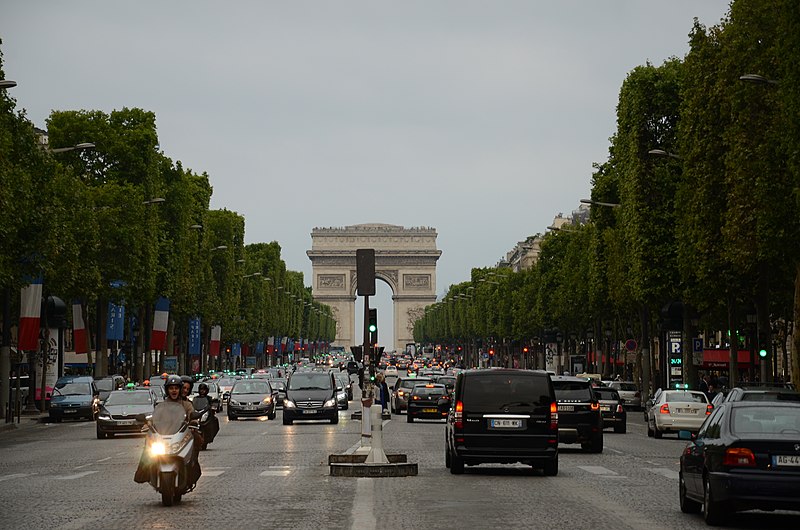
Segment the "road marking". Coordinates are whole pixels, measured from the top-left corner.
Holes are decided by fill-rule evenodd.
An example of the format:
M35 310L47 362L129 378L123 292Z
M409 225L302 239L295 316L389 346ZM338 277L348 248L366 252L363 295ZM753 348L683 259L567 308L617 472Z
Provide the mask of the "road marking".
M93 465L92 463L89 463L84 465L78 466L74 468L75 470L80 469Z
M101 459L97 461L97 463L104 462L112 459L112 457L107 457L102 459Z
M361 447L361 441L357 442L346 451L345 454L352 454L356 451Z
M70 426L70 427L75 428L91 426L95 425L95 423L93 421L91 422L78 423L71 425Z
M259 475L263 477L272 476L287 476L293 472L289 469L271 469L263 471Z
M355 499L351 513L351 517L352 521L351 528L368 529L375 529L377 521L374 512L374 490L372 478L358 478L356 488Z
M606 448L606 449L613 452L617 454L624 454L623 452L609 447Z
M30 476L36 475L38 473L15 473L17 474L13 474L0 477L0 482L8 480L13 480Z
M114 456L122 456L127 454L129 453L122 451L124 452L119 452Z
M671 469L665 468L645 468L645 470L658 475L671 479L677 480L679 477L679 473Z
M97 471L86 471L72 475L62 476L53 477L54 479L61 480L72 480L84 477L99 472Z
M209 477L215 477L219 476L224 473L225 473L226 470L222 469L216 470L203 469L202 472L202 476Z
M577 466L578 468L595 475L619 475L616 472L601 466Z

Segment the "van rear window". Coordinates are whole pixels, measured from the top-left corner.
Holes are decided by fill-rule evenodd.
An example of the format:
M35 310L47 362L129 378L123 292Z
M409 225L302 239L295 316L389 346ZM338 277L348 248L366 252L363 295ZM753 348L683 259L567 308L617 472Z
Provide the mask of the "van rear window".
M464 379L463 386L462 399L465 407L473 410L478 408L497 409L514 407L549 406L552 401L548 377L540 377L518 374L489 374L470 375Z
M557 398L561 401L585 401L587 402L592 400L592 392L588 381L553 381L553 384Z

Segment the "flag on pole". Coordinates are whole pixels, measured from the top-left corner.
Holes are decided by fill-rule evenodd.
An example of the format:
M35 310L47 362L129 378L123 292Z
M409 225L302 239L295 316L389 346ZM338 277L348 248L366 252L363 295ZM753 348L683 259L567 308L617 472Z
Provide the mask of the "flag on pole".
M282 353L286 352L287 346L288 337L285 336L281 338L281 351Z
M268 355L272 355L273 354L275 350L274 346L275 340L274 336L270 336L267 341L266 347L266 351Z
M108 302L108 311L106 335L106 340L124 340L124 329L125 307L122 305L117 305L112 302Z
M164 297L160 297L156 303L150 346L150 350L166 350L166 337L169 314L170 300Z
M220 348L221 326L217 325L211 328L211 333L209 349L209 355L215 357L219 355Z
M20 321L18 336L18 348L21 350L38 350L39 346L40 322L42 303L42 276L32 279L29 285L21 289L21 298Z
M231 352L231 356L234 357L240 357L242 352L241 343L237 342L232 345Z
M255 354L260 357L264 355L265 344L264 341L259 341L256 343Z
M196 356L201 355L201 342L200 338L201 332L201 321L199 317L196 317L189 320L189 340L188 351L189 355Z
M73 325L73 346L76 354L88 353L87 331L82 312L82 303L78 300L74 300L72 305Z

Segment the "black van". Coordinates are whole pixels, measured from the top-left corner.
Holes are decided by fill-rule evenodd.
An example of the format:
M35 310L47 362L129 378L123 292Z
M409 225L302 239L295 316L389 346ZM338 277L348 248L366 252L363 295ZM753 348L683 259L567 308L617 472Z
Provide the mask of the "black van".
M447 418L445 462L452 474L464 473L464 465L474 465L482 463L513 463L520 462L543 470L545 475L554 476L558 474L558 419L557 404L552 383L547 372L510 369L493 369L489 370L469 370L458 373L451 408Z
M338 424L338 406L336 392L336 382L332 373L319 371L300 371L292 374L288 379L286 387L286 397L283 403L283 425L291 425L296 420L328 420L333 424Z
M592 389L591 381L586 378L563 376L554 376L552 379L558 402L558 411L560 415L559 438L561 443L573 444L580 443L584 451L595 453L603 453L603 420L598 399Z

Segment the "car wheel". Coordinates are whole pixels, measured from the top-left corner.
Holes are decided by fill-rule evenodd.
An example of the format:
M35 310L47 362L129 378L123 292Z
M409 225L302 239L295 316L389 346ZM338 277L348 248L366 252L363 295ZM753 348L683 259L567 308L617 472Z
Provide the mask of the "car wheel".
M558 472L558 458L556 457L550 461L546 462L542 469L545 476L557 476Z
M346 403L343 408L343 410L349 410L349 403Z
M464 474L464 462L462 458L455 454L451 453L450 458L450 470L451 474Z
M292 425L294 420L288 419L284 417L282 421L283 423L283 425Z
M625 422L621 425L615 425L614 428L614 432L620 434L625 434L627 430L627 426Z
M414 416L409 413L407 413L407 423L413 423L414 421Z
M445 467L449 469L451 466L451 460L449 448L446 440L445 445Z
M333 418L331 419L330 423L334 425L338 424L339 422L338 412L337 415Z
M272 412L267 414L268 421L269 420L275 420L276 418L276 412L274 409Z
M653 431L653 434L654 438L659 439L660 439L664 436L663 435L662 431L659 430L657 426L656 426Z
M647 436L652 438L654 435L654 433L648 422L647 424Z
M590 443L585 448L591 453L603 453L603 437L601 433L599 436L594 437Z
M104 439L106 438L106 434L98 428L97 427L96 432L97 439Z
M683 473L679 473L679 497L681 512L692 514L700 513L702 506L700 503L690 499L686 495L686 487Z
M721 504L713 500L713 494L708 476L705 476L704 481L704 492L703 513L705 522L711 526L715 526L721 524L724 518Z
M238 418L234 415L230 413L229 412L227 416L229 421L233 421L237 419Z

